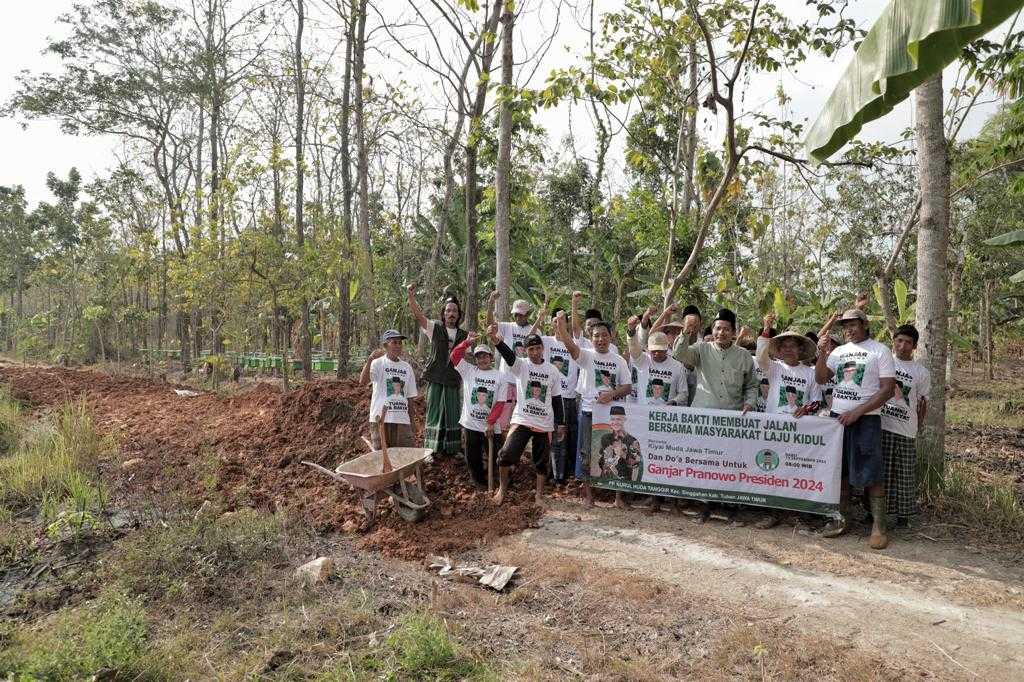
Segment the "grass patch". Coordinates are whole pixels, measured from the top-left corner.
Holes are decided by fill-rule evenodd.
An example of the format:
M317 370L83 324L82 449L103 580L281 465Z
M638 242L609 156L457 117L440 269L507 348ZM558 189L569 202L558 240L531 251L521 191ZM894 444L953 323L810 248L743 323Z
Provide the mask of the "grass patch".
M14 679L78 680L96 675L104 679L121 680L152 680L166 677L146 654L147 628L145 613L140 602L116 591L103 593L98 599L80 607L59 611L40 625L11 632L0 652L0 674L8 674Z
M246 510L214 518L199 518L163 527L148 528L135 533L121 545L121 555L115 565L115 575L130 592L152 599L180 599L223 602L249 595L258 587L252 578L262 571L288 562L286 524L284 517L261 515L253 510Z
M325 682L356 681L371 678L390 680L407 680L439 682L454 682L458 680L498 680L497 675L490 667L466 653L449 631L444 621L432 615L414 612L403 617L396 628L384 641L379 650L372 650L361 655L351 656L347 662L323 672L315 679Z
M928 500L935 509L938 515L948 519L957 519L970 527L980 527L1002 534L1011 533L1024 538L1024 505L1019 498L1012 478L1007 476L984 475L975 468L959 462L947 462L941 487L938 493Z
M12 452L17 446L23 426L21 405L10 393L9 387L0 385L0 456Z
M1024 411L1013 410L1015 403L1004 398L983 399L977 398L958 397L950 400L947 405L947 423L952 424L978 426L983 427L1024 428ZM1013 395L1012 391L1002 395Z
M98 463L112 452L112 443L98 433L83 402L66 405L50 419L33 423L24 429L13 452L0 460L0 507L9 510L39 508L51 534L60 535L69 530L76 532L97 522L97 515L106 506L106 493L99 480Z

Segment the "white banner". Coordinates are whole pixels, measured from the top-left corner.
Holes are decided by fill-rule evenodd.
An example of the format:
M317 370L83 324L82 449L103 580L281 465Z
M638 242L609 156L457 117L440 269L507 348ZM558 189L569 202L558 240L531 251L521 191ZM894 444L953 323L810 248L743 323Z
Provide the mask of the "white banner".
M797 419L787 415L703 409L628 404L595 410L590 456L583 459L584 472L593 486L627 492L696 499L711 502L734 503L828 514L837 511L840 493L843 427L834 419L807 416Z

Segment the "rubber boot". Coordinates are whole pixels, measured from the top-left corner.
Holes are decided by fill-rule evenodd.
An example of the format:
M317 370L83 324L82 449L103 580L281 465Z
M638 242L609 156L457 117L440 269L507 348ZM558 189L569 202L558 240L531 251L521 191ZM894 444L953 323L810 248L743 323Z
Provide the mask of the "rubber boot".
M869 546L873 549L878 550L885 549L889 542L886 532L886 497L882 495L870 497L871 511L873 519L872 531L869 540Z

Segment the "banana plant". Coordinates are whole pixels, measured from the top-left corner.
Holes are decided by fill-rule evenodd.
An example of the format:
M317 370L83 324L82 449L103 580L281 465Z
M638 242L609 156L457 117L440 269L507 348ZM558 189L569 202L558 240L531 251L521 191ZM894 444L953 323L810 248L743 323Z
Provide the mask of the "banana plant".
M1007 247L1019 245L1024 245L1024 229L1018 229L990 238L983 243L988 246L1001 247ZM1024 282L1024 269L1010 277L1010 282L1017 284Z
M892 0L866 35L809 132L805 143L809 156L818 161L824 161L855 137L864 125L887 114L915 88L928 80L959 56L966 45L997 27L1024 5L1024 0Z

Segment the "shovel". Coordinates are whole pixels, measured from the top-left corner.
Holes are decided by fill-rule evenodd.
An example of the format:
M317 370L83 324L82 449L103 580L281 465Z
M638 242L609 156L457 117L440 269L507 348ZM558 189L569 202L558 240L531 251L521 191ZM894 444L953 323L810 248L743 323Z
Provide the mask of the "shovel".
M379 433L382 455L382 473L389 473L393 471L393 467L388 456L387 449L387 442L385 426L385 418L387 409L386 407L382 410L378 424Z

